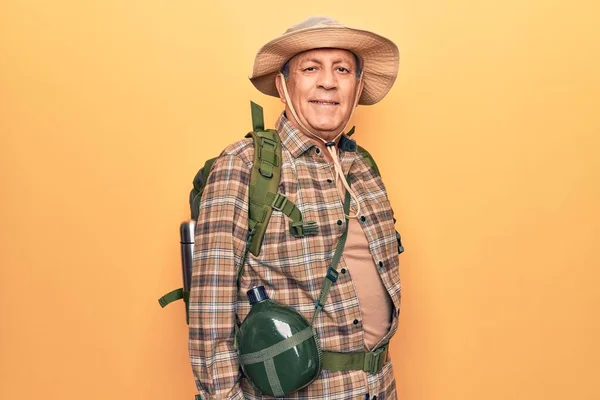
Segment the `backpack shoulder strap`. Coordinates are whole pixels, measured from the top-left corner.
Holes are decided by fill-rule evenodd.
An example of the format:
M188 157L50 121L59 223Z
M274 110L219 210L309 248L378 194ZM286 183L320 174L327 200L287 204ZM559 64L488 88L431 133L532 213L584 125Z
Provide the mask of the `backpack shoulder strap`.
M251 110L253 131L247 134L246 137L252 137L254 144L254 159L249 186L249 202L248 219L251 244L249 251L257 257L272 212L272 208L267 195L277 193L281 175L281 144L276 130L264 130L263 108L257 104L251 101Z
M366 149L362 147L357 145L356 148L357 152L364 158L366 162L375 172L378 176L380 176L380 172L373 158L370 154ZM355 132L355 127L353 126L346 135L350 138Z
M255 154L253 167L251 173L249 189L249 203L248 216L249 230L252 236L251 238L252 242L249 251L256 256L259 254L265 231L273 209L270 201L277 192L281 175L280 162L281 164L280 145L277 139L272 139L278 135L268 131L262 132L251 132L250 135L253 139L255 147Z
M194 178L193 183L193 187L190 192L189 199L190 210L192 219L197 221L199 212L199 208L202 194L207 182L209 174L211 170L213 165L217 158L211 158L205 162L204 166L198 171Z
M380 172L373 158L367 150L360 146L357 146L357 149L358 153L362 155L365 160L365 161L375 172L378 176L380 176Z
M251 102L251 112L252 120L253 132L259 132L264 131L264 121L263 110L261 106L253 102Z
M317 224L313 221L304 222L300 210L285 196L277 192L281 177L282 155L280 138L276 130L264 128L263 111L261 107L255 103L251 102L253 131L247 134L246 137L252 137L254 144L254 161L251 173L249 189L249 252L258 257L266 229L273 210L281 211L290 218L290 232L297 237L302 237L308 235L313 235L317 233Z

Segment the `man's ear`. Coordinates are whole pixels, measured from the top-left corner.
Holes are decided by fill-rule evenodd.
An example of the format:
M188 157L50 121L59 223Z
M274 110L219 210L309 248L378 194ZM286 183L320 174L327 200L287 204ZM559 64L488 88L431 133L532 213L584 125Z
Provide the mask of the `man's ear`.
M354 107L357 107L364 88L364 79L362 79L362 74L361 72L361 77L359 80L359 85L355 103Z
M282 85L283 85L282 80L286 79L285 78L281 72L276 75L275 80L276 86L280 99L282 103L286 104L285 94L284 93Z

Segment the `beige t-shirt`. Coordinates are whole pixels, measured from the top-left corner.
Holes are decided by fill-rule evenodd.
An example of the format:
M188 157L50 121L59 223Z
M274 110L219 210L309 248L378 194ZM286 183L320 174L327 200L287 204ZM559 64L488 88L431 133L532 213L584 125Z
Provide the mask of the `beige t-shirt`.
M372 350L377 343L388 333L391 325L393 306L391 299L381 279L374 260L370 252L367 238L358 220L352 217L349 223L346 245L343 252L343 256L352 279L358 298L362 315L365 346L368 350ZM337 185L343 200L345 193L345 189L339 178Z

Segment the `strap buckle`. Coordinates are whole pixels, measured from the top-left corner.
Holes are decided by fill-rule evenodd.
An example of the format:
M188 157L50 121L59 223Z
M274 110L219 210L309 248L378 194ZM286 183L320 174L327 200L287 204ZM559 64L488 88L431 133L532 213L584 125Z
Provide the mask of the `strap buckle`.
M326 278L330 280L333 284L334 283L337 281L339 273L338 274L337 270L330 266L327 271Z
M396 239L398 247L398 254L402 254L404 252L404 248L401 241L401 237L398 231L396 231Z
M288 202L288 201L287 197L278 193L273 200L271 206L274 210L281 211L285 207Z
M374 351L365 353L364 363L363 370L372 374L375 374L379 372L388 360L388 344L382 346Z
M253 228L248 231L246 239L246 248L249 249L252 243L254 234L256 233L256 229L254 228Z
M297 238L301 238L307 236L316 235L318 231L318 226L315 221L295 221L297 222L290 221L290 232L293 236Z
M279 167L280 161L278 156L275 151L277 146L276 142L273 140L263 136L260 136L260 145L257 149L258 154L258 158L260 161L259 173L264 177L269 179L273 177L273 167Z
M261 161L265 161L269 163L274 166L279 166L280 162L279 157L276 155L275 150L277 144L275 141L265 137L261 137L261 146L257 148L258 156Z

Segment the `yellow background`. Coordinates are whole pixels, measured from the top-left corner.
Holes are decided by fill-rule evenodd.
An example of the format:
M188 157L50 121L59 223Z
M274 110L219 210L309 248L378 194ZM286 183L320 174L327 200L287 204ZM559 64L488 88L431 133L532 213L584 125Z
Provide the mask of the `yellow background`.
M600 29L598 0L510 0L289 2L277 1L50 1L4 1L0 5L0 399L193 399L194 385L187 357L187 334L182 303L160 310L156 298L180 284L178 225L188 214L186 197L194 174L204 161L250 130L249 100L263 104L271 127L282 104L257 92L247 79L258 47L308 15L329 14L349 25L372 29L394 40L402 52L400 74L390 95L378 105L358 108L354 119L359 143L369 149L380 165L407 249L401 260L403 299L400 330L392 344L400 400L600 399L600 262L598 241L600 237Z

